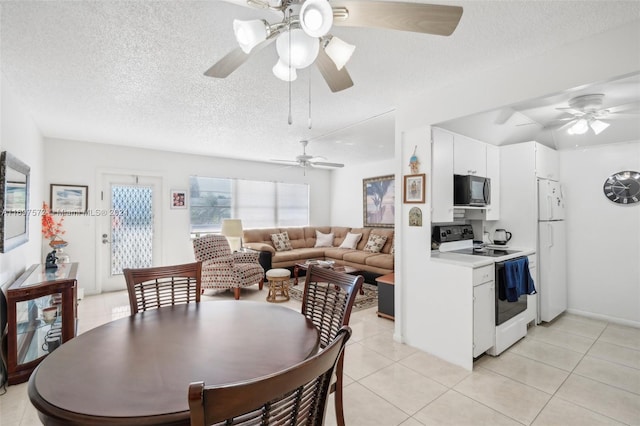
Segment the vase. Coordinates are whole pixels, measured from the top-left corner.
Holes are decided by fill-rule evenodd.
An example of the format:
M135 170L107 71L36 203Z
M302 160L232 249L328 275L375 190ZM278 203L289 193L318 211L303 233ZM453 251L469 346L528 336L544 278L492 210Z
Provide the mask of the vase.
M59 264L70 263L70 258L68 254L64 252L64 247L59 247L55 250L56 252L56 256L58 265Z

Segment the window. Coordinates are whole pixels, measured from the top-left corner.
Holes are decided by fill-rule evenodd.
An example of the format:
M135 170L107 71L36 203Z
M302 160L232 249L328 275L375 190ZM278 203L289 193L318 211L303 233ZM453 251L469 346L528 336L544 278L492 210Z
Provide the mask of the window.
M265 228L269 227L302 226L308 225L309 211L309 186L305 184L298 184L218 178L190 176L190 213L191 233L220 232L222 220L228 218L237 218L242 220L244 228Z

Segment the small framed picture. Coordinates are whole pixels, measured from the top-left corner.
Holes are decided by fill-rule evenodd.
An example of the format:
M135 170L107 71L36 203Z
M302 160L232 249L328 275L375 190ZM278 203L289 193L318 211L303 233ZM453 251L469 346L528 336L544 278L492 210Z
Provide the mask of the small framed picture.
M86 213L88 206L88 186L78 185L54 184L50 184L50 209L53 213L60 214L71 214Z
M170 199L172 209L187 209L187 190L171 190Z
M405 175L404 180L404 203L425 203L425 191L426 183L425 185L426 178L425 174L416 174L412 175Z

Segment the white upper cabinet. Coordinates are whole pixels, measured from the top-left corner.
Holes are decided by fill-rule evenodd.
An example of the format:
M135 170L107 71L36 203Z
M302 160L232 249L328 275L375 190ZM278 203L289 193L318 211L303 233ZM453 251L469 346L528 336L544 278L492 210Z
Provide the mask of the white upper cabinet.
M456 134L454 140L454 173L460 175L474 175L483 177L487 177L487 144L461 135Z
M454 222L453 187L453 174L485 176L491 179L491 202L489 206L480 208L474 207L467 210L466 215L472 219L498 220L500 215L500 151L498 147L435 127L432 127L432 134L432 222Z
M438 128L432 128L432 177L431 182L432 192L432 222L453 222L453 196L454 136L450 133Z
M557 151L554 150L544 145L537 143L535 145L535 159L536 177L559 181L559 160Z
M487 206L485 214L485 220L500 220L500 152L497 146L486 144L486 148L487 152L486 161L487 172L486 177L490 178L491 188L491 201L489 206Z

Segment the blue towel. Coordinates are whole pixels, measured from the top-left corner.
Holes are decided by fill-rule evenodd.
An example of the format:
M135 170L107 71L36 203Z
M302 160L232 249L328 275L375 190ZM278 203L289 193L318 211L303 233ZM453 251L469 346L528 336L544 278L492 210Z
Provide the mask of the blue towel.
M530 274L528 264L528 258L524 257L519 259L504 262L505 283L506 297L508 302L516 302L520 296L524 294L535 294L536 290L535 289L534 282Z

